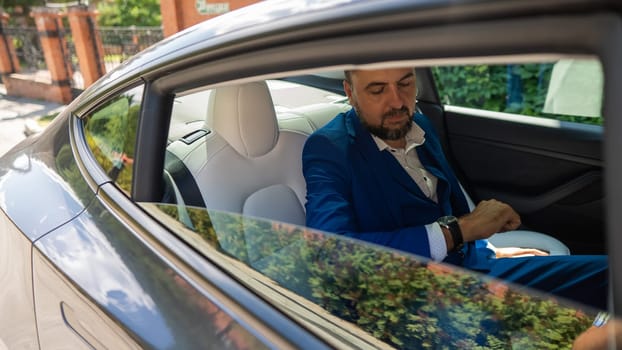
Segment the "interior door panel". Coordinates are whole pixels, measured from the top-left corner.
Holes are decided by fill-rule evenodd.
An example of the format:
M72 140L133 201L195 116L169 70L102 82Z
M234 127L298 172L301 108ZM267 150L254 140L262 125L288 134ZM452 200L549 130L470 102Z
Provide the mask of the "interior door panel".
M443 113L438 105L419 103L421 109L439 129L447 153L463 185L475 202L486 199L494 198L512 205L520 214L524 228L549 234L559 239L569 247L572 254L605 254L603 171L602 152L602 128L598 126L559 122L551 120L515 118L496 117L489 112L471 109L449 108Z

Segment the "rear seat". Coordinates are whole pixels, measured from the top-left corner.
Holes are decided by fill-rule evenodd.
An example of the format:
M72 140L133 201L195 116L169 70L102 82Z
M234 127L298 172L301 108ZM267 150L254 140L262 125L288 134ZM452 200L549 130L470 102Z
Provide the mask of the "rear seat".
M188 100L194 103L186 103L206 112L197 116L207 119L202 128L210 131L207 135L189 143L176 139L171 142L167 150L183 162L196 181L207 208L229 211L301 225L305 224L305 203L306 187L301 169L302 149L307 136L324 125L338 114L351 108L346 103L324 103L295 108L274 107L267 85L263 81L241 85L224 87ZM566 255L570 252L564 244L550 236L530 231L514 231L495 235L490 240L499 246L515 246L540 248L557 255ZM175 131L187 132L187 125L197 128L197 121L191 117L188 123L182 121ZM174 112L189 113L185 109L175 106Z
M313 132L323 126L331 120L338 114L346 111L350 109L350 105L343 103L323 103L319 104L314 104L294 109L281 109L277 108L277 118L280 130L292 131L302 133L308 136Z

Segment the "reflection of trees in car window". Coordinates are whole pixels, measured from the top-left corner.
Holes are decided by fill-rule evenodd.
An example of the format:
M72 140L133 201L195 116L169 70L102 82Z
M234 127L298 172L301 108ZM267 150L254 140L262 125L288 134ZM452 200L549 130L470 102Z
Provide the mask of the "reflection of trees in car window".
M359 327L379 340L400 348L549 348L552 344L559 348L569 348L575 338L590 325L594 315L562 305L551 299L541 299L511 290L504 284L452 269L446 265L420 261L404 254L291 225L198 208L186 208L201 242L207 243L208 249L192 240L188 241L207 256L214 257L214 249L234 258L300 296L313 302L332 314ZM175 206L158 206L162 211L175 218L179 208Z
M444 104L502 112L553 118L559 120L602 125L602 117L582 117L579 113L570 111L567 115L551 114L545 107L548 89L552 80L552 74L555 62L547 63L495 65L476 65L435 67L432 69L441 101ZM583 91L584 95L590 95L600 96L601 91L589 91L577 86L577 90ZM600 77L584 77L586 81L596 79ZM594 70L589 71L592 75Z
M59 175L70 185L73 191L83 204L84 206L88 206L88 202L92 197L92 192L75 162L71 147L69 144L64 144L57 152L55 156L55 161Z
M129 192L131 187L134 150L140 111L143 87L139 86L109 101L85 118L85 133L87 142L95 158L110 177L114 181L125 191Z

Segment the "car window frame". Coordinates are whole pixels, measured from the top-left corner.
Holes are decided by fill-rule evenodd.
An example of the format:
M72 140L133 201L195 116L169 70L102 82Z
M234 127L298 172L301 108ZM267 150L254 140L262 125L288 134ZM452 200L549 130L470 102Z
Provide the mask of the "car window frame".
M85 123L86 118L117 96L126 91L132 90L145 82L139 79L130 81L126 84L117 85L119 86L98 96L91 96L87 104L80 98L73 102L68 108L71 112L70 121L70 135L71 141L78 154L76 158L79 167L92 190L96 192L99 186L112 181L108 175L95 158L86 140ZM144 99L145 90L143 90L143 97Z
M285 70L290 74L303 73L312 68L344 69L352 66L343 62L354 62L361 65L410 59L430 63L429 57L445 57L450 61L468 60L491 55L508 59L519 50L535 56L549 52L546 45L553 41L557 44L556 49L560 54L594 54L600 58L605 68L605 75L615 77L615 83L606 87L604 117L622 109L621 103L614 98L614 87L622 83L617 65L622 53L609 49L615 41L622 39L618 17L602 13L577 17L565 15L538 17L509 18L502 21L482 21L451 23L440 26L433 25L392 30L388 32L373 30L344 34L295 43L282 43L276 38L266 37L246 42L235 48L241 53L222 58L210 58L209 53L199 54L192 60L193 66L162 65L159 71L151 71L147 99L151 99L142 114L157 117L159 126L167 124L174 92L197 87L264 78L280 78ZM162 150L160 157L140 156L140 166L135 178L147 179L151 175L152 181L140 181L136 186L135 199L141 201L156 201L160 181L154 174L161 174L167 133L160 130L142 130L146 118L141 118L141 130L138 141L144 150ZM609 162L608 175L616 174L622 177L622 160L617 162L612 157L615 153L612 145L622 146L622 141L608 139L604 140ZM616 246L622 246L622 237L614 237L615 228L622 229L622 225L608 221L608 236ZM607 211L610 215L617 210L622 211L622 200L608 199ZM610 261L614 271L622 269L622 258L615 258ZM407 39L427 36L426 44L422 46ZM612 280L616 291L622 290L622 277ZM291 55L287 63L283 65L282 50L287 50ZM494 33L485 40L474 40L483 32ZM420 98L439 98L433 92L425 93ZM622 308L622 298L618 296L615 300L617 310ZM506 45L507 35L517 38L511 45ZM380 43L371 49L364 44L372 41ZM446 36L448 31L460 33L451 39ZM550 36L544 37L537 34L543 32L551 32ZM600 41L589 40L595 37L609 39ZM390 34L394 40L381 40ZM335 46L353 50L334 50ZM559 28L574 28L568 31L560 31ZM616 130L622 130L622 125L614 126ZM389 23L391 17L380 19Z

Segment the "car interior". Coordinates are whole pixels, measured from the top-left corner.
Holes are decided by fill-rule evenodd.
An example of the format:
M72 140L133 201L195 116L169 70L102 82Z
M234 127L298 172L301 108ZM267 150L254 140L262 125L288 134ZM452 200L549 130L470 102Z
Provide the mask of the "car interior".
M330 72L322 74L296 76L277 80L258 81L220 86L212 89L198 88L178 94L175 99L169 131L165 171L165 202L231 212L305 226L305 184L301 169L301 153L307 136L350 107L341 89L341 73ZM450 112L439 103L428 102L431 84L429 68L417 68L418 85L422 85L417 108L432 120L443 140L449 157L455 161L463 180L463 190L473 208L473 198L486 198L490 175L485 173L486 166L478 168L468 164L479 159L500 158L509 146L501 144L499 157L490 146L485 126L479 127L477 117ZM508 247L538 248L557 256L590 250L581 242L579 249L571 249L563 237L538 230L540 210L550 210L551 201L560 198L560 191L567 195L593 185L594 177L588 174L588 181L582 175L579 180L562 185L563 189L552 189L551 194L539 195L535 204L527 204L528 208L520 207L521 203L534 200L532 196L521 198L508 197L511 204L518 203L522 214L536 217L536 226L526 225L519 230L494 235L490 240L495 246ZM542 140L526 137L525 150L512 146L512 150L527 158L522 166L532 164L532 158L542 157L542 150L533 151ZM542 133L540 126L521 123L522 133ZM503 197L503 191L496 190L491 198ZM486 123L509 124L507 121L486 120ZM292 100L301 94L305 97L301 103ZM518 129L504 125L512 135ZM484 182L485 187L473 186L478 182ZM523 189L513 196L522 197ZM284 88L278 88L279 84L290 84ZM321 96L315 99L308 97L314 94ZM529 176L530 181L540 173ZM572 248L579 246L571 240ZM473 135L462 135L464 130ZM472 157L482 153L485 157Z

